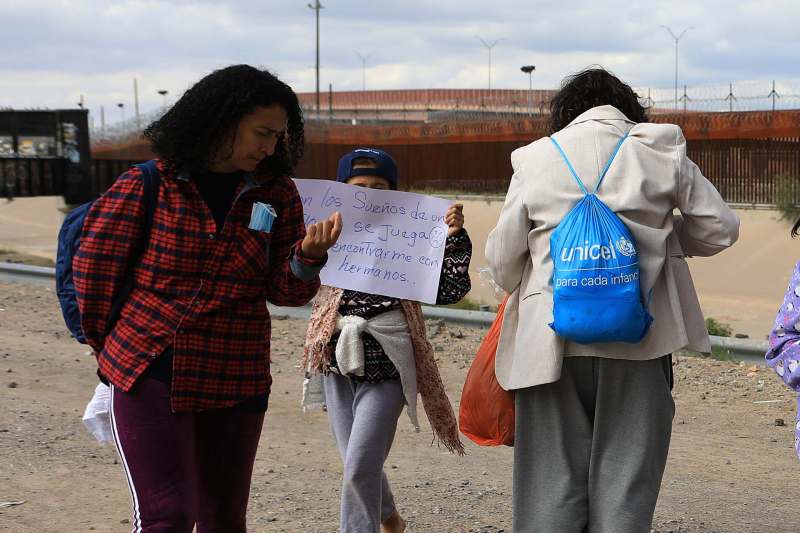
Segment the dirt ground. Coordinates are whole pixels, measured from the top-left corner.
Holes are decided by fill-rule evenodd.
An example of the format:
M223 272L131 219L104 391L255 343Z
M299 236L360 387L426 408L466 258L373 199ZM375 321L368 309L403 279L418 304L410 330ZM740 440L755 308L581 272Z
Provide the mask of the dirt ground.
M94 360L65 333L52 288L0 283L0 531L43 533L61 531L129 532L130 500L122 469L111 446L100 447L83 427L80 417L95 385ZM677 410L670 456L653 529L660 532L788 533L800 531L800 522L794 498L800 469L793 452L794 396L767 368L681 356L675 361ZM337 527L340 464L324 413L303 414L300 409L301 378L296 364L306 324L297 320L275 320L273 370L275 382L254 473L249 516L251 532L333 532ZM467 444L468 456L459 458L431 445L431 433L427 425L416 435L403 416L387 467L400 509L412 532L509 532L511 524L511 448L487 449ZM449 394L457 402L468 366L485 330L429 324ZM23 504L2 506L9 501Z

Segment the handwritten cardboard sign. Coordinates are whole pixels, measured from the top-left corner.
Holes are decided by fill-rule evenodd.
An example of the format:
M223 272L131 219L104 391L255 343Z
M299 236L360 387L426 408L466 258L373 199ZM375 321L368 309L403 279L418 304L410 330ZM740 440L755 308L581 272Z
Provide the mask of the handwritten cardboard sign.
M363 188L325 180L295 179L302 200L306 225L324 220L337 211L342 214L343 230L338 242L329 250L329 260L320 275L323 284L336 287L435 304L448 228L444 219L451 202L444 199L412 193Z

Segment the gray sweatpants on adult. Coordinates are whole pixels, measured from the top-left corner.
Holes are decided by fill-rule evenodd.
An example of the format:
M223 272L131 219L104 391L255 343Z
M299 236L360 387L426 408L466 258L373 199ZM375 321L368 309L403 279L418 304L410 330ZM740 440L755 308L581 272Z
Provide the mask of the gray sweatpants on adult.
M513 532L521 533L649 533L668 453L674 408L671 391L672 373L670 356L648 361L635 361L588 357L566 357L559 382L517 390L513 485Z
M391 448L399 418L405 402L400 379L373 383L356 382L347 377L331 373L324 378L326 403L330 424L342 459L344 470L341 492L340 533L379 533L381 523L392 515L396 510L394 499L383 466Z

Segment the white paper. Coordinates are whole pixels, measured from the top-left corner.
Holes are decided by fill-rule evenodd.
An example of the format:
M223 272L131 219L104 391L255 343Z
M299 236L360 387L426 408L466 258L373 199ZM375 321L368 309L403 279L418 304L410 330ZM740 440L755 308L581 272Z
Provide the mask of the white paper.
M87 405L83 417L83 421L86 426L100 444L113 443L113 437L110 419L110 388L103 383L99 383L96 387L93 397Z
M295 179L302 200L306 225L324 220L337 211L341 213L343 221L342 233L336 245L328 251L329 258L320 275L323 284L331 286L435 304L448 229L444 219L452 201L414 193L363 188L326 180Z

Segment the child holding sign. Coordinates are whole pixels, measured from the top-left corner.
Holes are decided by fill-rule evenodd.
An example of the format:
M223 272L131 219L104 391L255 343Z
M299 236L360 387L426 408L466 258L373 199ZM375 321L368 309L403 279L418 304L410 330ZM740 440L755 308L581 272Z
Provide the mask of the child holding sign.
M385 296L323 286L316 298L306 338L303 363L308 372L323 375L326 401L330 423L344 466L340 520L342 533L403 532L406 524L397 510L383 466L392 445L398 420L405 404L413 424L417 429L416 400L418 392L436 437L452 452L464 453L458 436L457 423L447 396L426 333L420 303ZM445 215L445 221L449 227L439 285L437 303L450 304L459 301L471 288L468 272L472 249L471 242L464 228L463 205L454 203ZM382 150L362 148L348 153L339 161L337 181L362 187L397 190L397 167L391 156Z

